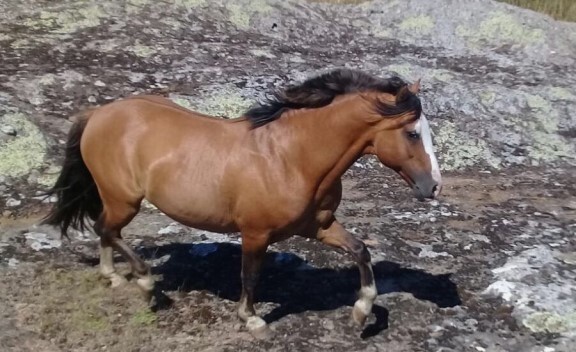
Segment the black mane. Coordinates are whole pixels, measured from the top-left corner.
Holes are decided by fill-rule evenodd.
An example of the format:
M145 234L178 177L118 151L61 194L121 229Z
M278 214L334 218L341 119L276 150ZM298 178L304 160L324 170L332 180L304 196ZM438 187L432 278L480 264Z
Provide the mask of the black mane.
M254 128L264 125L279 118L286 111L291 109L316 108L330 104L336 96L353 92L370 91L377 91L396 95L408 83L396 76L386 79L378 78L359 71L347 69L339 69L309 79L298 85L292 86L282 91L275 91L261 103L247 111L244 115L252 124ZM421 108L419 99L413 94L407 93L401 104L391 105L382 103L378 104L378 111L385 115L396 115L411 109L418 109L418 117Z

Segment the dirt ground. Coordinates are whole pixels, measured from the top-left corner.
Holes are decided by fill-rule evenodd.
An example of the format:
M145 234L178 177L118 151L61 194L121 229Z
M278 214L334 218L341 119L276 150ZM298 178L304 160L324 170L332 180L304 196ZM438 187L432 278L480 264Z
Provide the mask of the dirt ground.
M145 209L126 230L124 235L150 263L164 293L173 300L171 305L154 312L146 306L134 284L112 289L99 276L97 270L97 242L94 236L79 235L59 246L59 236L52 230L34 226L47 207L31 204L23 208L16 218L3 218L1 225L9 230L4 233L2 255L14 264L0 267L0 296L2 300L0 342L3 351L294 351L571 351L574 339L566 336L570 321L544 321L541 326L526 324L526 315L518 316L519 299L496 295L486 290L497 280L497 270L531 250L538 249L527 264L536 270L532 275L517 275L508 282L548 287L549 297L533 297L539 301L525 303L537 310L556 295L552 284L568 287L567 302L573 301L575 259L576 193L572 177L575 170L521 169L499 173L463 173L447 175L443 195L438 201L417 202L396 176L383 168L353 167L345 176L345 198L338 215L349 229L370 246L379 294L376 305L365 329L361 330L351 325L350 312L359 283L358 271L348 258L317 243L297 238L275 245L270 250L258 291L257 308L271 325L273 336L265 340L255 340L234 315L240 289L239 274L240 250L237 234L219 235L176 226L166 217L153 209ZM29 234L41 232L48 236L35 242ZM545 261L548 252L556 259ZM171 234L158 235L162 228ZM516 260L516 270L523 262Z

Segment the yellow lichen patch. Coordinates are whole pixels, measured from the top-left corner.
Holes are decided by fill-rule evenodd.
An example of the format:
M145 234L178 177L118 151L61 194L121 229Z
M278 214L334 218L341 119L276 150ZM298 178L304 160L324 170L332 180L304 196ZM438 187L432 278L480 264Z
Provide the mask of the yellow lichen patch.
M80 29L94 27L100 25L100 19L107 15L100 6L95 5L91 5L75 9L68 9L58 12L42 11L38 19L29 19L24 22L25 25L33 28L50 27L48 28L55 27L52 32L65 34L72 33Z
M229 20L237 27L241 29L245 29L249 27L251 18L255 13L264 14L270 12L272 8L266 1L262 0L251 0L242 4L232 3L231 2L226 4L226 8L229 13Z
M405 19L401 22L399 26L401 30L410 33L417 35L425 35L430 33L434 27L434 23L433 19L429 16L423 15L418 15L420 16L410 17Z
M19 177L27 175L32 170L42 167L44 162L47 146L46 142L42 134L36 125L29 121L26 116L20 113L10 114L0 117L0 121L15 128L18 134L12 139L0 144L0 175L11 177Z
M440 160L441 168L445 170L457 170L472 166L475 166L481 162L485 163L492 167L499 168L501 161L491 153L486 143L482 140L476 139L464 132L457 130L455 124L451 122L445 122L437 131L434 139L436 144L441 152L438 155Z
M471 42L479 42L483 41L494 42L502 42L516 44L534 44L544 41L544 32L540 29L530 27L518 21L516 17L502 12L493 12L487 19L480 23L479 27L471 27L464 25L459 25L456 30L458 36L466 38Z

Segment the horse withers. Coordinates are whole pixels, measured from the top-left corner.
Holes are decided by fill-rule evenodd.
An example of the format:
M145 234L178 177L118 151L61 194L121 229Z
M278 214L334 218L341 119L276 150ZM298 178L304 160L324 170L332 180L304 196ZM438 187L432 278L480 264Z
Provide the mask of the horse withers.
M266 323L254 310L254 292L268 245L296 235L316 239L332 247L343 249L355 259L360 271L361 289L352 311L353 320L363 326L377 295L369 253L364 243L354 238L334 216L342 197L341 175L361 156L371 154L402 176L420 200L437 197L442 186L438 164L434 155L429 125L422 111L418 93L420 83L408 84L398 77L380 79L358 71L340 69L323 74L273 94L239 118L231 120L220 119L190 111L164 98L151 96L135 96L86 111L78 117L69 134L62 171L50 193L58 197L58 202L43 222L60 227L63 236L70 227L84 231L93 220L93 229L100 238L100 272L116 287L127 280L116 272L113 261L113 250L117 250L128 262L140 288L151 295L154 286L149 267L122 239L121 231L138 213L142 200L146 199L171 218L189 227L221 233L240 232L242 237L241 292L238 314L251 332L266 331Z

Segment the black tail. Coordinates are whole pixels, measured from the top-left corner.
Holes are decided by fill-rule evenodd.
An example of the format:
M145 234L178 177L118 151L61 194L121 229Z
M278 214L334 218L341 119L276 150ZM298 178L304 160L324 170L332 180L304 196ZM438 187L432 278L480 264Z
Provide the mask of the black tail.
M47 196L56 196L57 200L51 212L43 219L42 224L46 224L60 227L62 236L68 237L67 232L69 227L82 231L85 231L87 227L86 222L87 217L94 221L98 218L102 211L102 202L95 183L91 175L82 158L80 147L80 143L89 115L87 112L84 116L80 116L71 128L68 137L65 154L65 158L62 170L53 188L46 193Z

